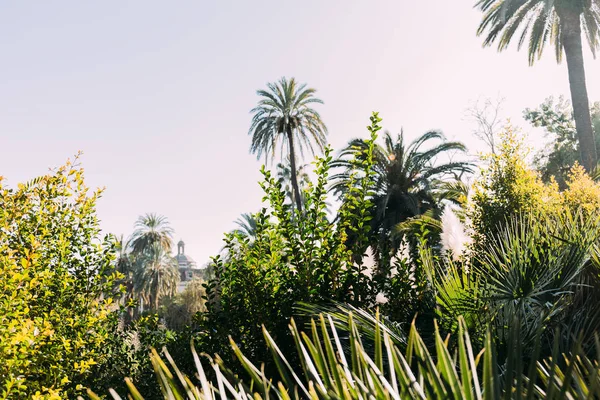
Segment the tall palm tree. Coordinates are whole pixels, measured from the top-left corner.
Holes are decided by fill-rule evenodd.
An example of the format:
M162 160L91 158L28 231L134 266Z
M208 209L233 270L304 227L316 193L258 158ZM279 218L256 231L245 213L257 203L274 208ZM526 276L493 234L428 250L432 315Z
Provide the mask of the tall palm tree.
M135 229L129 242L133 254L137 256L143 253L155 244L157 244L169 253L173 244L173 231L166 217L152 213L148 213L139 217L135 224Z
M584 66L581 32L585 35L593 54L600 45L600 2L596 0L478 0L476 6L485 14L478 30L478 35L488 32L483 44L487 46L497 41L499 50L506 49L517 31L522 28L518 43L520 49L529 34L528 49L530 65L541 56L546 43L554 43L557 60L560 64L565 51L568 69L570 88L582 162L588 173L597 165L598 160L591 121Z
M465 153L467 148L460 142L447 142L442 132L432 131L424 134L410 143L406 143L403 132L394 139L387 131L383 137L383 145L376 145L374 152L374 177L375 183L372 198L372 218L371 233L374 247L380 252L378 258L387 258L390 252L397 250L398 241L393 234L393 228L401 222L438 208L437 193L441 190L440 185L449 177L455 177L465 172L471 172L471 164L461 161L450 161L443 163L436 163L438 157L456 152ZM342 170L332 176L333 182L331 190L343 197L354 170L351 160L356 156L360 157L368 143L362 139L353 139L341 152L337 160L331 166ZM425 148L426 144L438 141L434 146Z
M266 158L274 157L275 149L280 145L283 152L286 148L290 159L291 179L296 205L299 211L303 210L297 176L296 156L297 148L303 155L305 146L314 154L315 147L322 152L326 142L327 129L318 112L311 107L314 103L324 103L314 96L316 90L312 88L307 88L305 84L298 84L294 78L288 80L284 77L277 82L267 84L268 90L258 90L257 93L261 98L256 107L251 110L253 117L249 132L252 137L251 152L256 154L259 159L264 152Z
M155 242L142 253L136 260L135 279L135 290L146 303L150 304L153 309L157 311L161 298L174 296L180 279L177 260L158 242Z

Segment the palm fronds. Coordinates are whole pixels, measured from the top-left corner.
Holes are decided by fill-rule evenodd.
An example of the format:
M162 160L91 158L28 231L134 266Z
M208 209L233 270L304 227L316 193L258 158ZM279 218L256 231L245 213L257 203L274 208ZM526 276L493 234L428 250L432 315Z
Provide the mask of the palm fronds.
M134 273L134 288L143 300L157 311L161 299L175 295L180 276L177 260L166 251L156 242L143 254L136 259L136 265Z
M257 93L261 98L257 106L250 111L253 115L249 133L252 137L250 150L259 159L263 153L267 159L274 158L276 149L280 144L283 157L289 156L292 189L297 209L302 211L302 202L298 180L296 163L298 150L302 156L306 147L314 156L315 150L323 151L326 144L327 129L318 112L311 106L315 103L324 103L314 96L316 89L306 88L306 84L298 84L294 78L288 79L282 78L276 83L267 84L268 90L258 90Z
M139 217L135 224L135 229L129 241L132 252L136 256L144 252L155 244L157 244L167 251L170 251L173 244L173 238L172 240L173 231L166 217L152 213L148 213Z
M301 332L292 319L290 327L300 360L300 367L294 368L267 331L263 329L264 338L277 367L276 376L267 376L263 368L257 366L248 359L232 339L231 348L246 372L246 379L232 375L218 356L204 364L192 345L192 352L197 370L197 384L180 371L166 349L163 350L165 361L154 349L150 357L165 399L266 399L270 398L285 399L457 399L552 399L591 398L600 396L600 370L599 365L580 353L579 345L575 346L572 351L561 356L557 351L551 359L533 359L528 368L522 361L518 336L512 338L513 353L502 365L498 364L491 332L486 333L483 350L477 352L473 346L464 320L458 319L458 331L451 341L443 339L436 327L434 348L430 351L413 324L409 332L406 348L403 352L396 346L382 323L376 322L373 351L366 350L354 316L350 313L344 323L343 330L349 333L348 338L342 338L332 316L322 314L310 323L310 333ZM143 399L131 381L127 381L132 399ZM205 365L209 366L213 378L209 380ZM110 392L114 399L121 399L116 393ZM98 397L90 392L92 399Z
M596 329L599 315L595 308L581 296L592 298L598 283L592 271L591 255L596 242L600 237L600 225L597 218L584 217L583 214L564 211L558 215L548 216L525 214L514 217L496 234L488 238L487 242L475 249L469 263L446 260L446 264L436 263L432 260L426 265L433 265L434 272L428 274L433 278L438 304L438 316L451 328L458 315L464 316L470 327L480 331L491 321L496 328L495 334L500 342L506 343L516 319L520 326L520 341L531 344L540 329L552 343L553 330L557 328L574 333L584 329L590 336ZM427 254L421 254L421 259L427 259Z

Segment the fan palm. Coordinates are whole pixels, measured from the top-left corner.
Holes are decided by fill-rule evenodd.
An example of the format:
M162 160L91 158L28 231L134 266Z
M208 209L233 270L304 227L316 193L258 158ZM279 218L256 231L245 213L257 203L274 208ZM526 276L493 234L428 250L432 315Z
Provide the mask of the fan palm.
M129 242L133 254L137 256L143 253L156 243L166 251L170 251L173 244L173 238L172 240L173 231L166 217L152 213L148 213L139 217L135 224L135 229Z
M173 296L176 292L177 285L180 280L177 260L173 257L157 242L148 247L143 254L137 258L136 262L135 279L135 289L143 300L156 310L158 309L159 303L162 298Z
M443 163L436 163L437 157L456 152L463 153L467 150L463 143L446 141L442 132L432 131L424 134L410 143L406 143L403 132L394 139L387 131L383 137L384 144L376 146L374 153L374 167L375 183L372 199L372 233L381 244L387 242L393 227L402 222L438 207L436 196L437 187L449 176L456 176L471 171L471 164L461 161L451 161ZM354 139L341 152L339 158L332 163L332 167L342 169L331 178L335 181L330 189L343 196L353 173L352 157L359 156L367 143L362 139ZM431 148L423 148L428 144L435 141L442 141ZM395 245L390 249L386 249L385 252L395 250Z
M560 339L568 341L584 330L583 344L592 345L593 333L597 330L600 313L597 306L599 287L596 265L591 262L594 246L600 237L599 218L563 210L560 215L541 215L534 213L515 216L484 244L477 244L469 262L469 272L449 260L449 265L440 264L430 275L435 277L439 312L442 325L455 323L454 318L461 314L474 327L482 328L492 321L500 344L505 343L509 335L512 322L516 320L520 323L519 337L523 344L531 343L538 332L545 331L544 336L552 336L555 327L560 327L563 334ZM432 265L436 264L429 258L426 264ZM552 343L551 339L545 342L545 346Z
M267 83L268 90L258 90L257 93L261 98L257 106L251 110L253 117L249 132L252 137L251 152L256 154L259 159L264 152L266 157L274 157L275 150L280 143L283 152L286 147L290 162L291 178L291 183L297 208L301 212L302 204L297 175L296 157L297 147L303 155L305 146L314 154L315 148L322 151L326 142L327 129L318 112L311 107L314 103L324 103L314 96L316 90L312 88L307 88L305 84L298 84L294 78L288 79L282 78L276 83Z
M488 31L483 45L490 45L497 40L499 50L506 49L517 31L522 28L518 43L519 49L524 44L529 33L528 49L530 65L540 57L548 41L554 44L557 61L561 62L564 50L567 62L571 95L582 162L588 173L594 168L598 161L591 121L584 66L582 43L582 31L586 37L593 54L600 44L600 2L596 0L478 0L476 6L485 14L478 30L478 36Z

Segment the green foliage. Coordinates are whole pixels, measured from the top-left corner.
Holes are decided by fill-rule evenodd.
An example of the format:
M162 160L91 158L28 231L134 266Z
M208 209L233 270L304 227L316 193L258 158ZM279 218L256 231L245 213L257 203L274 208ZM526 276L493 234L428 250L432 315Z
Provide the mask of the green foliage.
M455 153L463 153L467 150L462 143L446 141L442 133L434 131L425 133L410 143L406 143L403 132L394 138L387 132L383 138L383 145L375 145L373 152L374 161L373 172L374 187L369 197L369 211L371 215L371 227L369 235L369 243L374 250L380 272L387 273L391 267L390 260L397 250L402 236L395 235L394 231L398 224L431 211L438 211L440 195L448 181L447 177L455 178L460 175L471 171L469 162L437 162L439 158ZM332 166L340 170L332 178L331 190L343 196L351 186L350 179L354 175L362 173L362 167L351 160L359 159L362 151L367 146L367 142L361 139L354 139L342 150Z
M562 205L566 208L575 211L579 211L586 215L595 215L600 209L600 184L589 176L582 167L576 164L569 172L566 181L566 188L561 194Z
M488 164L481 172L481 176L474 184L474 193L469 208L469 215L475 232L480 235L486 235L493 232L507 221L510 217L522 212L536 211L542 213L553 206L553 198L558 192L556 188L544 185L535 172L530 169L525 162L526 152L522 141L512 127L508 126L501 135L501 143L497 154L491 154L485 157Z
M291 162L289 157L283 162L276 165L276 174L278 179L287 195L290 204L294 204L294 195L291 183L292 179L291 168ZM297 166L297 172L296 174L300 191L302 204L305 204L304 191L310 181L310 178L307 172L308 170L308 164Z
M311 321L309 333L300 332L292 320L290 330L295 342L295 351L301 362L299 368L294 368L268 331L263 328L264 339L278 369L272 374L268 374L259 366L252 363L232 339L231 346L236 357L245 370L244 379L232 374L222 359L216 358L210 363L215 377L209 380L196 351L192 348L200 384L196 387L190 378L182 374L168 352L164 353L167 362L163 361L157 352L153 351L151 357L164 398L217 399L227 398L332 399L478 399L551 399L594 398L600 395L600 367L582 354L577 346L560 357L557 351L548 359L537 358L527 367L522 358L522 349L517 336L511 341L514 351L504 364L504 372L499 371L491 333L487 333L482 351L478 353L472 344L464 322L459 318L458 331L451 343L444 339L436 328L434 335L434 348L430 350L413 325L403 352L385 325L374 320L372 349L368 349L365 344L367 340L359 331L351 312L344 321L344 331L350 334L346 337L341 335L331 316L320 314L318 321ZM130 396L134 399L142 399L134 386L130 385ZM113 392L114 399L120 398Z
M519 31L518 49L527 42L529 63L533 64L535 60L540 58L546 45L550 43L554 45L556 58L560 63L563 55L563 47L572 43L565 43L564 31L569 29L578 32L582 32L580 26L573 28L572 23L581 24L590 48L594 54L600 43L600 9L593 1L547 0L514 1L510 0L478 0L475 5L485 14L476 34L481 35L488 31L484 41L486 47L498 41L498 50L505 50L513 39L515 34Z
M76 165L68 163L53 172L12 189L0 185L0 274L2 281L0 292L0 398L46 398L73 397L77 391L77 384L89 381L109 357L105 350L112 324L109 311L112 301L110 293L118 276L113 269L113 243L107 238L101 239L94 206L102 191L89 193L83 179L83 170Z
M166 217L152 213L148 213L139 217L135 224L135 229L129 242L132 252L136 256L144 253L153 246L157 245L167 252L171 250L173 243L172 237L173 231Z
M581 163L576 127L570 102L561 97L556 101L551 97L545 100L537 109L526 109L523 117L534 126L544 128L547 135L553 139L543 150L536 154L535 159L536 168L540 171L542 180L548 184L553 177L558 184L560 189L566 188L566 181L570 170L577 162ZM590 110L596 146L600 149L600 103L596 102Z
M257 93L261 98L257 106L251 110L253 116L249 134L252 135L251 152L256 153L258 159L264 153L266 157L274 157L276 149L281 142L281 149L287 151L289 162L290 181L297 211L303 210L302 198L297 175L298 171L296 164L298 149L302 155L306 146L313 155L315 147L322 151L326 143L327 129L319 114L312 106L316 103L324 103L314 96L316 90L312 88L306 88L306 84L298 84L294 78L287 80L284 76L276 83L267 83L268 90L258 90Z
M161 300L165 298L169 298L175 295L180 276L177 260L166 250L158 243L153 243L140 254L135 257L134 288L147 307L153 310L158 310Z
M187 350L191 336L190 331L182 328L176 331L168 328L161 322L157 314L142 315L127 326L120 321L118 326L114 326L106 344L106 350L110 357L110 361L97 371L95 378L88 386L96 392L105 392L112 388L119 391L126 390L125 377L136 384L139 391L147 398L152 399L161 397L160 389L154 377L154 371L148 356L151 348L159 348L168 347L180 366L186 367L192 362L191 356Z
M190 325L194 315L205 310L205 282L199 278L194 278L188 283L183 291L166 301L160 312L164 317L166 325L172 329L181 330Z
M488 157L489 163L474 186L474 194L466 211L474 231L475 241L467 257L457 262L444 258L432 259L426 251L418 256L430 269L429 275L433 280L436 292L438 317L445 328L454 332L456 318L462 315L477 339L482 341L487 326L491 322L494 329L493 334L501 355L508 350L507 345L510 335L518 335L526 349L531 351L533 339L537 334L542 334L544 346L539 350L548 355L555 339L562 349L567 349L573 342L572 337L582 333L586 339L582 343L587 350L591 347L590 340L600 324L600 316L595 305L599 299L600 289L595 261L600 233L598 227L600 208L600 186L591 179L580 166L575 165L565 178L565 190L560 192L556 183L544 184L533 170L526 165L523 146L512 129L508 126L498 153ZM553 331L559 327L563 335L556 336ZM521 331L514 333L515 320Z
M251 240L247 236L235 233L226 236L226 258L216 257L213 264L216 278L207 285L207 313L202 317L205 351L220 352L227 346L227 337L231 334L252 358L265 360L265 350L261 343L263 323L285 346L293 343L286 328L296 302L318 302L335 300L359 304L373 304L375 294L368 277L362 273L361 260L368 244L367 236L370 226L368 209L372 183L372 162L373 142L379 129L380 118L374 113L369 130L372 136L360 158L354 161L363 173L354 175L347 195L343 200L336 223L332 223L327 219L326 205L328 168L331 162L330 149L325 149L325 156L316 162L316 182L308 184L305 194L304 212L301 219L296 219L294 209L286 203L286 194L278 180L263 168L265 181L262 185L269 206L254 216L256 222L255 237ZM348 234L352 234L354 239L349 248Z
M246 213L243 213L235 222L238 227L232 232L246 237L252 240L255 237L257 224L254 215Z
M594 307L590 307L586 313L579 304L579 314L573 307L579 297L593 288L595 293L600 293L597 279L587 279L594 268L590 262L594 252L594 244L600 239L599 216L592 217L567 211L558 215L522 214L513 218L495 234L488 237L486 244L473 254L468 266L452 263L448 266L438 264L437 270L432 274L435 278L438 302L438 316L444 324L452 330L457 316L463 316L471 328L478 332L481 339L490 321L494 327L494 338L501 344L506 344L515 320L521 326L519 337L524 346L529 348L535 336L542 331L551 338L556 327L563 332L569 331L574 323L586 320L596 326Z
M10 285L2 295L7 329L0 325L0 355L9 355L7 395L74 396L78 382L99 392L128 387L133 398L177 398L179 392L189 397L231 395L291 398L485 398L539 398L597 394L596 330L600 324L600 216L600 187L577 164L569 171L562 193L554 183L547 185L526 165L523 146L509 126L497 154L491 155L470 197L467 185L441 178L447 173L469 169L463 162L434 166L430 157L456 145L424 150L412 149L408 157L401 142L385 154L375 143L381 120L375 112L368 127L371 137L352 148L353 157L346 160L340 209L334 221L328 220L327 203L331 149L315 163L316 181L306 183L301 213L291 202L281 180L263 167L265 208L240 222L241 229L226 235L225 256L212 259L213 278L204 287L201 280L192 281L183 293L174 295L177 267L163 244L170 237L163 220L138 226L138 251L132 242L100 243L92 206L97 194L88 199L78 169L69 167L13 191L3 190L1 265ZM393 183L388 178L404 167L417 185L415 197L428 195L433 205L426 211L387 228L399 244L386 255L389 268L374 272L366 260L374 245L374 211ZM439 202L465 208L451 215L455 221L466 217L476 234L474 246L456 257L447 251L449 219L440 215ZM140 293L158 314L145 315L129 323L120 323L107 309L114 288L125 292L128 302ZM201 358L185 349L192 339L209 357ZM63 371L48 383L41 383L36 377L46 371ZM146 356L150 348L164 348L169 368L154 351L149 361ZM86 330L79 333L59 326L58 318ZM67 360L89 354L74 366L87 370L74 373ZM193 376L194 366L201 375L198 389L183 375ZM20 357L21 352L40 362L44 370ZM310 332L308 336L296 329L292 316ZM21 330L13 329L21 318L26 321ZM309 318L325 312L317 324ZM392 196L386 201L396 203L404 198ZM384 317L370 315L376 306ZM32 369L31 378L20 371ZM34 289L21 292L22 284ZM52 336L62 332L60 342Z
M512 127L508 126L501 136L502 141L498 152L485 157L489 164L481 170L481 175L473 186L473 195L466 206L467 214L474 230L477 241L484 241L486 236L495 234L511 218L522 213L534 213L543 219L550 214L560 215L565 208L573 212L582 212L586 215L595 215L600 209L600 186L576 163L563 176L563 188L562 192L552 178L548 184L543 183L538 174L525 163L526 153L522 140L518 138Z
M304 145L314 154L314 146L323 151L326 144L327 129L317 111L312 108L312 104L322 104L323 101L315 97L316 90L312 88L307 88L305 84L300 84L293 78L289 79L281 78L277 83L267 83L268 90L258 90L257 93L261 98L257 106L250 112L254 114L249 132L252 136L251 150L259 159L263 153L268 157L273 155L280 141L289 146L291 138L287 136L290 132L295 135L294 144L301 149ZM293 154L287 154L291 158Z
M157 311L162 301L169 300L175 293L180 277L177 260L171 255L172 239L173 231L166 217L150 213L139 217L136 222L134 231L128 240L124 240L122 234L116 244L117 256L115 263L116 269L123 277L117 281L124 293L120 300L121 304L127 308L128 316L127 323L131 323L139 314L142 309Z

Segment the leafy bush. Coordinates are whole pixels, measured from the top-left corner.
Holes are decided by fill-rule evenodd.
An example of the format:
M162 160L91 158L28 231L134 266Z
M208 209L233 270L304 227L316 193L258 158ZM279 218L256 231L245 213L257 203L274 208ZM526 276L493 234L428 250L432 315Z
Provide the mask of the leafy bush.
M124 324L122 318L118 325L111 331L111 335L106 343L106 348L111 357L109 362L103 365L96 373L94 379L88 382L87 386L98 392L104 392L111 388L118 390L125 390L126 386L123 377L128 377L145 397L150 399L159 398L161 394L159 386L154 378L154 371L148 356L151 348L169 348L172 356L183 369L190 370L193 366L193 360L188 350L192 334L191 328L185 327L175 330L165 326L157 314L145 314L136 319L131 325Z
M591 178L585 171L583 167L575 163L567 175L566 184L566 188L562 193L563 206L572 210L580 211L587 215L596 213L600 208L600 185Z
M72 396L78 391L78 385L93 377L95 371L111 357L105 350L112 324L110 310L112 302L110 291L117 276L112 270L113 247L109 238L101 239L94 206L102 191L89 193L83 179L83 170L76 165L68 163L54 172L11 189L0 184L0 274L2 281L0 292L0 398L44 397L53 398Z
M330 149L326 149L324 158L316 161L316 182L309 184L306 191L302 218L297 218L293 206L286 204L286 194L279 181L263 168L265 198L270 207L253 216L256 223L254 238L237 233L227 234L226 245L227 257L215 257L213 264L215 278L207 286L207 313L200 317L204 335L202 348L208 352L221 352L227 347L227 338L232 335L253 359L264 360L267 355L261 343L263 324L285 345L293 343L286 328L296 302L318 302L335 300L368 306L374 304L376 292L370 279L364 274L361 260L367 246L366 234L369 230L368 199L372 182L372 162L373 142L379 129L379 117L374 113L369 129L372 135L360 159L353 160L363 171L353 176L335 224L328 221L326 204L328 168L331 162ZM347 239L349 234L353 235L351 248Z
M522 140L518 138L514 129L508 125L500 136L501 142L498 153L488 155L484 158L488 165L482 169L481 175L474 185L474 192L469 207L469 215L474 231L480 236L493 233L511 217L522 212L538 212L542 213L554 207L559 200L557 199L558 189L555 185L545 185L536 173L528 167L525 161L527 153Z

